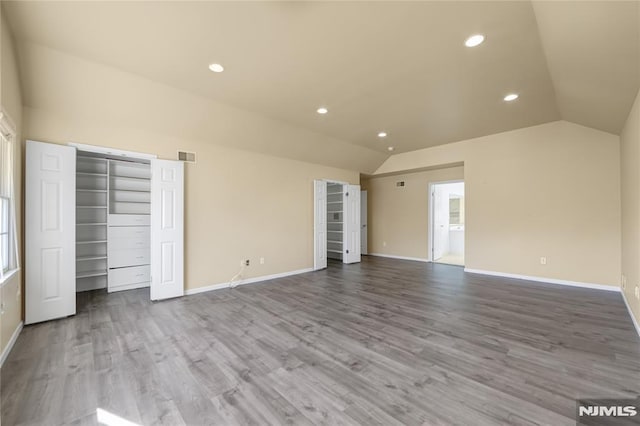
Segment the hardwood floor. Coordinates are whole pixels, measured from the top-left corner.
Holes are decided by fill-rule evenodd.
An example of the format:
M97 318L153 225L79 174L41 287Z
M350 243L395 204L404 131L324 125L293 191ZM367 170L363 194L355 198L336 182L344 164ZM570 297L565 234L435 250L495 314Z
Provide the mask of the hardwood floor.
M2 425L61 424L96 424L96 409L101 409L137 424L348 424L413 425L574 424L576 397L637 397L640 393L640 343L620 294L467 274L460 267L367 257L360 264L348 265L332 262L327 270L152 304L145 289L107 295L100 291L79 294L76 317L25 327L2 370Z

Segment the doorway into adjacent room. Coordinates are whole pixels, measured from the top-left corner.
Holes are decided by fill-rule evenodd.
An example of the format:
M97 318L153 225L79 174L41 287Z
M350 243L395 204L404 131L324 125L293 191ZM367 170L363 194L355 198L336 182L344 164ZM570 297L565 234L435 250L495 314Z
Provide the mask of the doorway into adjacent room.
M439 263L464 266L465 214L465 190L463 181L431 183L430 187L431 201L430 252L432 261Z

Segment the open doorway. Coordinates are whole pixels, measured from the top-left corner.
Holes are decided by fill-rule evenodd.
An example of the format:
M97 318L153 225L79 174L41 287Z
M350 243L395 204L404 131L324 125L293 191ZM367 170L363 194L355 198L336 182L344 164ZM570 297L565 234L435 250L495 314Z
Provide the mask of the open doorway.
M465 190L463 180L453 182L446 182L434 183L430 185L431 199L431 225L430 229L431 255L432 262L464 266L465 200Z

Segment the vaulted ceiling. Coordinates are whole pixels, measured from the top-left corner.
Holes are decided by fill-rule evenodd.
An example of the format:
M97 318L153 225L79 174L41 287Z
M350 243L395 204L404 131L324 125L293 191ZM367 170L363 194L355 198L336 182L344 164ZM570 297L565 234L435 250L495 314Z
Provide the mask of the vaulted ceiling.
M112 67L373 150L386 153L389 145L399 153L562 119L616 134L621 130L639 87L640 60L639 3L634 1L393 2L31 2L2 1L17 40L36 43ZM464 47L466 37L478 33L486 35L486 42L475 48ZM223 63L226 71L216 75L207 69L211 62ZM512 103L503 102L503 97L513 91L521 96ZM329 113L321 116L315 112L319 106L327 106ZM27 95L26 105L37 104L37 98ZM385 139L376 137L381 130L389 134Z

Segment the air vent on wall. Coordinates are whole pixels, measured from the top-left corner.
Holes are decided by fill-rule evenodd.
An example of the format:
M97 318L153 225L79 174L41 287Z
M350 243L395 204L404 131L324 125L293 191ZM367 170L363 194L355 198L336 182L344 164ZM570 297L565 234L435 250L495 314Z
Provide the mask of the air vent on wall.
M397 183L396 181L396 186L399 187L403 187L405 186L405 182L403 181L398 181Z
M191 163L195 163L196 161L196 154L193 152L182 151L178 151L178 160Z

